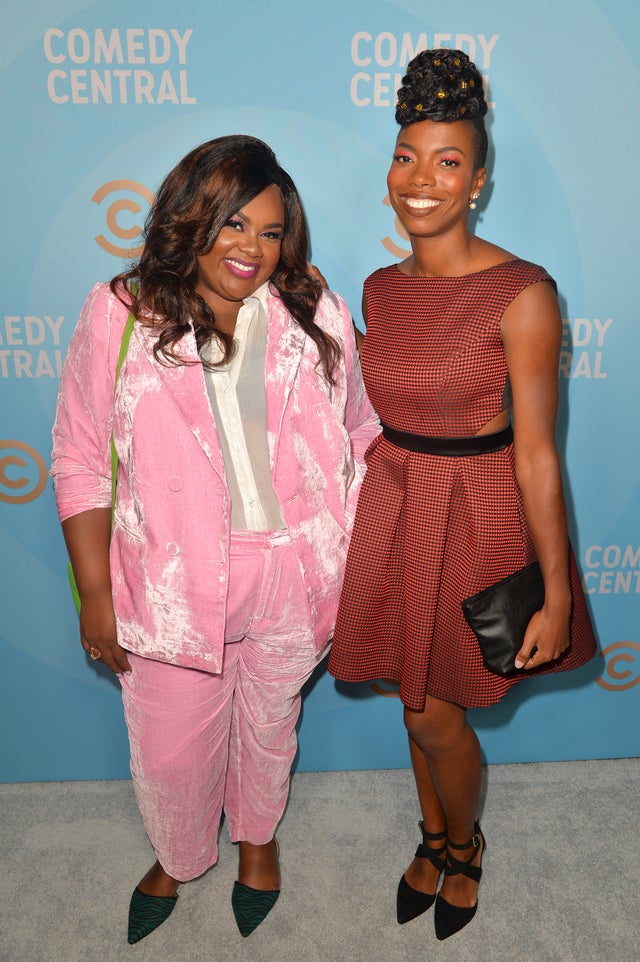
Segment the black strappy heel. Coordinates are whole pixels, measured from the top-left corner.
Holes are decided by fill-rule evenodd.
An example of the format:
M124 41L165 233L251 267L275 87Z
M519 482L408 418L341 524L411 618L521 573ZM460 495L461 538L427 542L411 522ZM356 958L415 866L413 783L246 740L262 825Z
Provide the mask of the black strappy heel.
M429 894L416 890L410 886L403 875L399 883L397 893L397 920L399 924L403 924L417 917L427 911L435 901L436 893ZM447 837L446 831L437 834L426 832L423 821L419 821L419 826L421 830L423 840L415 852L415 857L429 860L440 874L445 868L446 862L443 856L447 848L446 841L441 847L432 848L427 845L427 841L438 841Z
M444 940L459 931L469 923L476 913L478 904L477 899L474 906L468 907L461 907L453 905L445 900L442 896L438 894L435 907L435 932L438 940ZM471 840L463 844L457 844L448 840L448 849L464 850L473 844L474 850L469 859L465 861L460 860L448 853L444 873L448 877L458 874L464 875L479 884L482 873L482 867L469 864L475 858L477 849L482 842L481 861L484 856L486 845L485 838L477 821L474 825L474 833Z

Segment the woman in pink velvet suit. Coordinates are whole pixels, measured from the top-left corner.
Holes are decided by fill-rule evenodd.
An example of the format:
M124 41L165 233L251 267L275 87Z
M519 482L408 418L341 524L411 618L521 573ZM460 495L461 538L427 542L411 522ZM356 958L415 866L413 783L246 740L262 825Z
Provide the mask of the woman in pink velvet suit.
M144 249L138 265L91 291L73 335L62 378L54 434L53 474L59 512L81 599L80 630L83 649L120 676L130 742L132 775L139 808L157 859L133 892L129 916L129 942L138 941L166 919L175 906L179 883L199 876L216 861L219 825L223 808L232 842L239 843L239 869L231 900L240 931L246 936L262 921L279 896L280 874L275 830L286 804L302 687L326 650L333 627L366 446L378 432L378 422L364 392L350 314L343 302L307 272L307 231L297 189L264 142L234 135L207 142L187 155L164 180L148 219ZM128 313L136 319L117 382L115 370ZM111 523L111 435L119 456L115 507Z

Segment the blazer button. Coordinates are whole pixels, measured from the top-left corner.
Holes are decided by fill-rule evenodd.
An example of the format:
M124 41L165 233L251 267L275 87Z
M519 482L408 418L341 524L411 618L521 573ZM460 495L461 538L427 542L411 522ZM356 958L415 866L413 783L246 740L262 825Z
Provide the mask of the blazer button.
M174 476L170 476L167 483L170 490L176 492L182 490L183 486L183 479L176 475L172 475Z
M168 554L172 556L176 556L180 554L180 548L178 544L169 541L166 545L165 549Z

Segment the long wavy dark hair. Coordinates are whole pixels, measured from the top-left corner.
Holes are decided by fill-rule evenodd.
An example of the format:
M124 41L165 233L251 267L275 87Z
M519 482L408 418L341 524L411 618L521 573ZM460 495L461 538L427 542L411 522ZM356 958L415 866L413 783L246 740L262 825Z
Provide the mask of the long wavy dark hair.
M231 135L208 141L188 153L164 179L145 222L145 242L139 262L112 279L111 289L142 323L158 331L154 352L158 361L169 365L185 363L178 349L179 341L193 326L199 350L212 336L217 338L225 355L220 363L226 363L234 353L234 338L217 327L214 313L196 289L199 279L197 258L210 250L226 222L271 184L276 185L282 196L285 213L284 231L279 262L270 280L289 312L304 331L316 343L325 377L333 383L333 370L340 354L338 344L315 323L315 313L322 290L321 284L307 273L308 233L301 201L291 177L279 165L271 148L261 140L246 135Z

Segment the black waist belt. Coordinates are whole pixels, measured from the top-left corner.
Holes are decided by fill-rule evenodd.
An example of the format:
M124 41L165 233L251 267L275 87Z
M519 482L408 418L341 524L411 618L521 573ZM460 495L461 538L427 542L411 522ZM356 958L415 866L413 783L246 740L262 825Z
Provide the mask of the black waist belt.
M404 449L415 452L452 457L461 457L479 455L502 450L510 445L513 440L513 432L511 424L499 432L491 434L469 437L444 438L419 435L397 430L382 423L382 433L385 438L395 445Z

